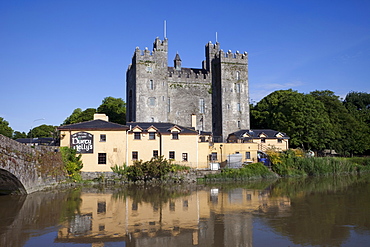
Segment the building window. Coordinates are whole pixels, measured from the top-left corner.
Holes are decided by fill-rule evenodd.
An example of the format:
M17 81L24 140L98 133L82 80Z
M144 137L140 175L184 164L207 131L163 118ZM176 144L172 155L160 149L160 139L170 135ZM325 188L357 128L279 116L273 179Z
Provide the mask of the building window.
M150 97L149 100L149 105L151 106L155 106L155 97Z
M240 128L240 121L237 121L237 128L241 129Z
M175 151L169 151L169 159L175 159Z
M158 157L158 150L153 150L153 157L156 158Z
M250 159L251 158L250 153L251 152L246 152L245 155L245 159Z
M153 80L150 80L149 83L149 88L150 90L154 90L154 84Z
M154 132L149 132L149 139L151 140L155 140L156 133Z
M265 141L266 143L265 138L261 138L261 143L265 143Z
M241 87L240 83L237 83L236 86L236 92L239 93L240 93L241 89Z
M239 111L240 113L241 109L240 103L237 103L236 108L237 106L237 111Z
M100 142L106 142L106 135L105 134L101 134L100 137Z
M141 133L139 132L134 132L134 139L136 140L140 140L141 138Z
M175 132L173 133L172 134L172 139L177 140L179 139L178 134L179 133Z
M106 202L104 201L99 201L97 205L97 212L98 214L102 214L106 213Z
M217 160L217 152L212 152L211 157L211 161L213 161Z
M182 153L182 161L188 161L188 153Z
M282 139L277 139L278 144L279 143L282 143Z
M202 97L199 101L199 110L201 114L205 113L205 103L203 98Z
M240 80L240 72L238 70L236 73L236 79L239 80Z
M132 160L138 160L138 151L133 151L132 154Z
M170 105L171 102L169 97L168 100L167 112L170 112L171 106L170 108L171 104Z
M98 153L98 164L106 164L106 153Z

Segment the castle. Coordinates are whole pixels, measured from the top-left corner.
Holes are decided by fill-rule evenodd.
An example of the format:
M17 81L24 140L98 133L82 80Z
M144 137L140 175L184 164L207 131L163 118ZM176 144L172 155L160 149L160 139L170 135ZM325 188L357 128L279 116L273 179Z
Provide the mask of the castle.
M213 44L209 42L205 47L205 59L202 64L202 68L183 68L179 53L175 55L173 67L168 67L168 39L161 40L156 38L153 45L153 50L141 50L137 47L126 75L126 99L127 103L126 122L169 122L183 126L194 127L197 131L212 132L214 141L219 142L224 141L230 133L243 129L250 129L248 73L248 57L246 51L242 54L238 52L234 53L221 51L219 43Z

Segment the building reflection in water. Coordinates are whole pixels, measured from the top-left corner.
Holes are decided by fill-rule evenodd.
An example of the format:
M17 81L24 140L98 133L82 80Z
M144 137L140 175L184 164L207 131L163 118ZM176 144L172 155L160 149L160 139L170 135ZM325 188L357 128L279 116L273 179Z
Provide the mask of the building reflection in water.
M100 193L82 192L79 213L75 217L60 228L56 242L91 243L92 247L102 246L108 242L124 242L126 246L189 246L193 245L206 246L252 246L252 213L273 209L285 214L290 205L289 199L285 197L271 198L269 191L244 189L240 188L227 190L216 188L202 190L196 190L179 197L172 196L162 201L152 201L143 199L145 194L139 199L132 196L117 197L114 193ZM148 194L152 193L148 189Z

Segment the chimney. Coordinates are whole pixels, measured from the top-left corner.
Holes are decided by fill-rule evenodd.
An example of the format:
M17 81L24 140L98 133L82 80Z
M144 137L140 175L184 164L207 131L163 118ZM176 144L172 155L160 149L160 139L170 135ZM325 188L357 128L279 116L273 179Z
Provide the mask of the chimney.
M109 121L109 118L106 114L102 113L103 114L99 113L95 113L94 116L94 120L100 120Z
M197 115L193 114L191 116L191 127L192 127L196 128L194 129L197 130L197 127L196 116Z

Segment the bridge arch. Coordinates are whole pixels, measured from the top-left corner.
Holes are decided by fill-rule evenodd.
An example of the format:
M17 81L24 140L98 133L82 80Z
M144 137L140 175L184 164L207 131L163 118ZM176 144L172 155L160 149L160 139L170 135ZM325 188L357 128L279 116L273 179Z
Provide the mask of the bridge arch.
M24 186L20 180L13 174L6 170L0 168L0 195L17 194L27 194L27 192Z

